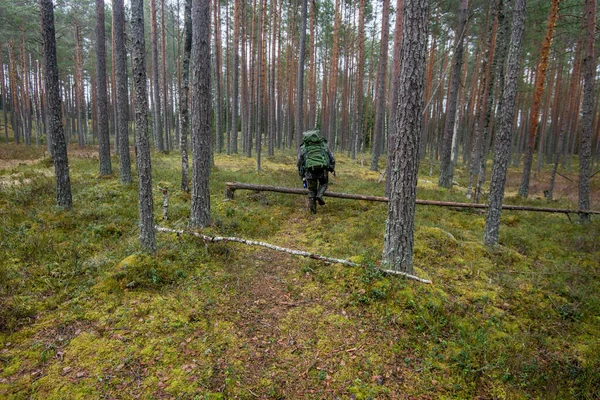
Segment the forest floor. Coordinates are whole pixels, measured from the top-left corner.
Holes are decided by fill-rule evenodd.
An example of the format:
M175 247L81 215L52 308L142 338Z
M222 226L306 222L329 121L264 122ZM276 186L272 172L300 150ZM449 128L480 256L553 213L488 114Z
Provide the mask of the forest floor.
M241 237L363 263L366 267L354 268L328 264L241 244L205 243L197 238L157 233L157 253L153 258L140 251L137 239L137 185L120 186L117 171L110 177L98 177L96 148L69 149L74 208L66 213L56 210L52 166L41 149L0 144L0 398L290 398L508 399L519 398L600 398L600 217L585 227L563 215L526 212L503 212L499 248L489 249L482 245L484 213L418 206L414 241L416 274L433 281L432 286L382 274L376 269L382 248L387 210L386 204L328 198L315 217L308 214L304 196L240 191L232 202L224 199L224 184L229 181L299 187L293 152L284 152L263 159L263 171L255 172L255 159L217 154L210 181L212 225L203 234ZM165 227L186 229L191 197L179 190L179 154L152 154L156 222ZM548 173L540 173L533 181L529 200L516 197L521 172L515 168L509 174L506 203L576 208L577 172L563 173L574 182L557 176L556 201L543 199ZM380 174L368 170L369 162L355 162L340 153L330 191L383 195L384 183L377 183ZM419 176L418 198L465 202L466 175L459 165L455 178L458 184L452 190L438 190L436 170L431 177L426 163ZM169 220L163 222L160 187L169 187ZM600 173L592 181L593 209L600 209Z

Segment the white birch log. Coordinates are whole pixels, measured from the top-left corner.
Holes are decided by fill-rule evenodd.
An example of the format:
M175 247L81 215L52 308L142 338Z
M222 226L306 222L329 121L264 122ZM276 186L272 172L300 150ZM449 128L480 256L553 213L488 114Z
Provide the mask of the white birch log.
M173 233L179 235L186 234L198 237L207 242L233 242L242 243L247 245L263 247L273 250L290 254L314 259L330 263L337 263L348 266L355 267L359 267L363 265L348 260L333 258L315 254L305 251L287 248L263 242L249 240L236 237L231 237L209 236L193 231L178 230L157 226L154 227L158 232ZM413 275L398 271L376 268L381 272L386 274L403 276L413 280L428 284L433 283L429 280L423 279Z

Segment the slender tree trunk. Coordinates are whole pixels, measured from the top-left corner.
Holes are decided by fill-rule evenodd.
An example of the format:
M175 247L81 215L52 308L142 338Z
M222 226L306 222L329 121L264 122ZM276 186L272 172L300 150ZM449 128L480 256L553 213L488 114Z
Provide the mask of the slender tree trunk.
M127 82L127 57L125 45L125 24L124 5L123 0L113 0L112 5L114 29L114 42L115 46L113 50L115 54L116 78L116 90L117 104L116 104L118 120L117 126L118 130L120 166L120 181L124 184L129 184L132 182L129 149L129 136L128 132L129 106Z
M521 183L519 190L519 196L528 198L530 177L533 160L533 155L535 144L536 135L539 123L539 116L541 103L549 60L550 49L554 30L558 17L560 0L552 0L549 17L548 18L546 34L541 50L535 76L535 84L532 104L530 112L529 125L529 132L524 161L524 165Z
M2 91L2 99L1 97L3 112L4 126L5 138L5 142L8 143L9 139L8 129L7 102L7 98L6 93L7 87L5 81L4 65L3 60L2 53L3 55L2 49L2 45L0 42L0 88Z
M376 100L375 108L376 112L375 117L375 122L373 130L372 154L370 170L374 171L378 171L378 164L381 151L381 144L384 136L385 124L385 89L388 55L389 25L389 17L390 7L389 0L383 0L381 37L377 78L377 83L375 96Z
M358 33L357 43L358 51L357 72L355 90L354 124L353 135L353 144L351 158L355 161L357 153L360 149L360 139L364 136L363 129L363 109L364 91L363 87L364 81L364 72L365 54L364 50L365 32L364 28L365 22L365 10L366 0L360 0L359 10Z
M451 159L452 151L452 141L456 119L457 105L457 101L460 88L460 80L463 61L464 44L468 7L468 0L461 0L458 25L456 30L455 51L453 62L449 96L447 102L446 115L442 143L442 149L440 161L440 175L438 185L445 188L452 188L453 180L454 167Z
M402 40L403 36L402 27L403 0L396 0L396 20L394 34L394 43L393 64L391 97L390 106L390 118L388 142L388 161L391 155L390 153L397 142L396 124L393 122L396 121L398 109L398 94L400 82L401 60ZM391 187L390 170L391 165L389 161L386 166L386 196L390 196ZM424 96L425 100L427 100L427 96Z
M54 152L54 162L57 191L57 204L60 209L72 209L72 199L67 149L62 122L61 101L59 89L58 69L56 53L56 45L53 4L51 0L40 0L41 29L41 33L43 44L43 54L45 69L45 88L47 99L47 111L48 115L49 129L52 133Z
M500 221L509 157L512 129L514 121L515 103L521 60L520 54L524 28L525 12L525 0L515 0L513 12L513 20L506 75L503 93L503 107L500 112L500 126L495 145L494 160L490 185L489 206L486 218L484 241L487 246L497 246Z
M240 36L240 26L243 15L244 0L235 0L234 7L234 22L233 45L232 54L233 52L232 91L232 118L230 138L231 142L227 144L228 154L231 152L237 155L238 149L238 132L239 120L238 116L239 112L238 108L239 84L239 58Z
M110 143L108 121L108 110L106 68L106 50L105 25L104 0L96 0L96 81L97 87L96 91L97 97L97 130L99 149L99 161L100 175L108 175L112 174L111 160L110 155Z
M166 42L165 25L166 21L164 7L164 0L161 0L161 76L162 80L161 84L162 102L163 107L162 112L162 120L165 139L165 151L169 151L173 147L171 142L170 131L168 121L168 91L167 80L166 57Z
M334 33L332 54L329 84L328 108L328 119L326 135L329 145L334 150L336 146L335 140L336 138L336 108L337 86L339 43L339 37L341 21L340 8L340 0L336 0L334 23Z
M478 203L481 197L483 184L485 180L488 155L491 144L492 136L491 116L494 108L495 86L494 82L498 80L498 88L502 89L504 84L505 77L504 66L508 50L509 30L508 21L505 15L505 0L499 0L497 9L498 27L497 40L494 40L494 51L490 73L490 84L486 95L486 100L487 104L483 121L482 133L481 154L479 158L478 176L474 202ZM500 94L497 107L498 111L502 109L502 94ZM496 42L498 42L496 54Z
M592 141L594 98L594 83L596 66L595 63L594 52L596 1L594 0L586 0L583 17L585 24L586 31L585 54L583 62L584 80L584 87L581 124L582 127L579 153L580 163L579 196L579 210L588 210L591 208L590 191L591 161L592 151ZM590 214L580 213L580 223L590 223Z
M152 253L156 250L155 241L154 218L152 190L152 174L150 152L150 144L148 132L148 102L146 68L146 54L144 32L144 13L143 0L131 0L132 26L132 63L135 99L135 124L136 162L138 174L138 200L140 223L140 244L148 251Z
M223 135L222 122L222 106L223 102L222 95L222 80L221 76L222 68L222 55L220 35L221 35L220 28L221 21L220 20L220 4L219 0L215 0L213 6L214 28L215 34L214 38L215 52L215 91L216 99L215 103L216 109L215 121L216 133L216 152L222 152L222 139Z
M395 113L394 142L389 151L388 162L392 165L390 181L390 197L388 207L388 215L383 252L383 264L394 270L413 274L414 224L419 153L419 142L423 126L424 94L429 0L405 0L403 11L403 35L412 40L403 40L401 51L401 67L398 88L398 108Z
M303 108L304 104L304 74L305 54L306 40L307 18L307 0L301 0L301 19L300 40L297 75L296 77L297 81L296 86L297 96L295 116L295 141L298 146L301 144L303 128L303 116L304 112Z
M276 109L277 105L276 96L276 73L277 69L276 64L276 50L275 52L278 27L278 19L277 0L272 0L271 7L273 16L273 20L271 28L272 39L271 42L271 68L270 73L271 77L269 83L269 147L268 152L269 156L273 156L277 137L276 130Z
M182 89L180 95L180 144L182 160L182 170L181 189L185 192L189 192L188 142L189 124L189 85L190 63L192 44L192 25L191 14L192 0L185 0L184 23L184 50L182 68Z
M159 79L159 66L158 43L158 38L156 14L157 14L156 5L156 0L150 0L151 38L152 69L153 103L152 101L153 113L153 119L152 123L155 140L157 140L156 146L159 152L165 152L165 148L163 136L161 109L161 97Z
M192 0L192 21L196 21L192 25L192 44L193 48L192 75L192 148L193 159L192 178L192 199L190 224L191 228L206 227L210 221L210 201L209 184L211 141L211 108L210 37L210 0Z

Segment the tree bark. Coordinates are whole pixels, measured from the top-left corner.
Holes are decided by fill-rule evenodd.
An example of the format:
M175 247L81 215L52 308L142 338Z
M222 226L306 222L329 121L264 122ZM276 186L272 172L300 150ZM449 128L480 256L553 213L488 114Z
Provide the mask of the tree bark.
M301 18L300 41L297 74L296 89L297 93L295 119L295 131L296 143L298 146L301 144L303 128L304 100L304 71L306 39L307 19L307 0L301 0Z
M595 61L594 52L596 0L586 0L585 5L583 18L585 23L586 32L585 53L583 62L584 78L584 87L581 124L582 128L579 153L580 163L579 196L579 208L586 210L590 208L590 187L591 165L594 98ZM585 223L590 223L590 215L581 213L580 216L580 222Z
M456 120L457 106L457 102L460 86L460 80L463 61L464 43L468 6L468 0L461 0L458 24L456 32L455 48L450 85L450 91L447 102L446 114L442 142L442 150L440 160L440 175L438 185L445 188L451 188L453 183L453 178L454 166L451 159L452 151L452 142Z
M546 35L541 49L540 56L536 70L534 91L532 105L530 110L529 129L528 141L524 161L524 165L521 183L518 193L521 197L528 197L530 179L536 135L539 123L539 118L541 102L544 88L549 60L550 49L554 30L559 13L559 6L560 0L552 0L547 25Z
M153 253L156 248L155 243L154 216L152 190L152 174L150 152L150 144L148 132L148 101L146 67L146 56L144 32L144 0L131 0L132 24L132 63L135 98L135 127L136 161L138 173L138 200L140 223L140 244L149 252Z
M182 167L181 188L183 192L189 192L189 176L188 153L189 114L189 85L190 63L192 44L192 27L191 12L192 0L185 0L184 23L184 50L182 68L182 89L180 95L180 142Z
M334 23L334 33L332 54L330 71L328 103L327 108L327 126L323 136L327 138L330 147L333 151L335 149L336 129L336 107L337 87L339 48L339 38L341 21L340 10L340 0L336 0Z
M496 246L498 242L498 237L502 207L509 157L513 123L514 122L515 104L521 61L521 48L524 28L525 10L525 0L515 0L513 15L512 29L505 82L502 97L503 97L498 136L495 143L494 161L490 186L489 205L486 221L484 239L485 244L489 246Z
M128 119L129 121L129 106L127 82L127 57L125 45L125 25L124 4L123 0L112 0L113 7L114 39L115 48L113 50L115 53L116 78L117 116L118 120L117 127L119 131L118 136L118 140L120 163L120 181L124 184L130 184L132 181L129 148Z
M215 97L216 95L215 104L216 108L215 112L216 144L215 148L216 152L222 152L223 133L222 124L223 117L222 116L222 106L223 102L222 89L222 79L221 75L222 69L222 55L220 35L221 35L220 28L221 21L220 20L220 0L215 0L213 5L214 31L215 61Z
M239 90L239 60L240 32L241 20L243 16L243 12L244 0L235 0L234 5L234 22L233 43L233 47L232 51L233 55L232 88L232 118L230 138L230 143L227 144L228 154L230 153L238 154L238 132L239 120L238 116L239 112L238 102Z
M110 152L110 145L108 119L108 109L106 69L106 50L105 25L104 0L96 0L96 81L97 87L96 92L97 100L97 132L99 148L99 161L100 175L108 175L112 174L112 170Z
M398 92L400 81L401 53L403 34L402 33L402 20L403 0L396 0L396 19L394 33L394 42L393 63L392 82L390 108L390 118L388 142L388 153L397 139L396 125L392 122L396 120L396 115L398 111ZM387 162L386 169L386 194L389 198L391 189L390 170L390 164ZM424 99L428 99L426 95Z
M192 24L192 45L193 49L192 76L192 151L193 157L192 180L192 197L190 227L194 228L207 226L210 221L210 199L209 186L211 139L211 93L210 82L211 78L210 63L210 0L192 0L192 20L196 22Z
M47 102L47 113L49 126L49 130L53 139L53 146L54 150L53 154L57 189L57 204L60 209L72 209L72 199L67 149L62 122L61 101L59 89L59 81L57 60L56 53L56 42L54 20L54 14L52 0L40 0L41 29L41 33L43 44L43 55L45 70L45 87Z
M383 252L383 264L396 271L413 274L414 224L419 152L419 142L423 126L424 91L427 43L428 13L429 4L428 0L405 0L403 12L403 35L412 40L403 40L401 52L401 68L398 89L398 107L395 120L395 141L389 151L388 161L390 165L390 197Z
M373 130L372 154L370 170L374 171L378 171L378 167L379 157L381 153L381 145L385 132L385 111L386 107L385 96L385 87L388 59L389 23L389 19L390 7L389 0L383 0L381 37L379 57L375 98L376 103L375 106L376 113L375 118L375 122Z
M165 149L163 135L161 113L161 93L159 81L159 67L158 44L158 38L156 14L156 0L150 0L151 26L151 42L152 64L152 75L153 97L152 105L153 113L152 125L158 151L165 152Z

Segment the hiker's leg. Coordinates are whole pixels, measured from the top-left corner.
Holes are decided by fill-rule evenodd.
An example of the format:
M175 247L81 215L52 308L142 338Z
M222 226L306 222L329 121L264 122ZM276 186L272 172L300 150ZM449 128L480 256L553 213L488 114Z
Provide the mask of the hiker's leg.
M316 196L316 198L320 205L324 205L325 203L323 199L323 195L327 189L328 185L328 172L326 171L325 170L323 176L319 178L319 187Z
M309 204L309 209L311 213L315 214L316 212L316 200L319 180L317 179L307 179L308 198Z

